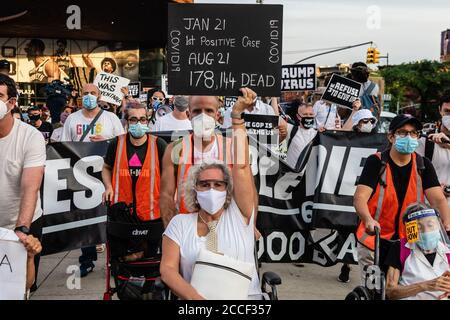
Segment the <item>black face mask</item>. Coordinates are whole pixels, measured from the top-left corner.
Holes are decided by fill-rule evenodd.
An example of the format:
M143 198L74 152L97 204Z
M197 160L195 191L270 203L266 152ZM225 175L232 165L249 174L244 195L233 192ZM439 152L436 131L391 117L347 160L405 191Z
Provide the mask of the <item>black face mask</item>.
M29 117L30 121L34 122L40 120L41 116L39 115L29 115Z
M314 117L302 117L300 121L304 128L309 129L313 128L314 124Z

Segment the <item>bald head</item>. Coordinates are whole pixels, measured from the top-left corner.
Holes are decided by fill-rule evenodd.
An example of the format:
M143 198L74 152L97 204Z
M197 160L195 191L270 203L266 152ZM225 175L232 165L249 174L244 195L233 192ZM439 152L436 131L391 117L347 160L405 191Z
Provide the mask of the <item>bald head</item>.
M189 118L191 119L199 114L204 113L212 117L218 121L219 115L218 109L219 111L220 102L217 96L189 96Z
M86 83L88 84L84 84L82 90L82 95L85 95L90 94L94 95L98 98L100 98L100 92L99 88L95 85L91 83Z

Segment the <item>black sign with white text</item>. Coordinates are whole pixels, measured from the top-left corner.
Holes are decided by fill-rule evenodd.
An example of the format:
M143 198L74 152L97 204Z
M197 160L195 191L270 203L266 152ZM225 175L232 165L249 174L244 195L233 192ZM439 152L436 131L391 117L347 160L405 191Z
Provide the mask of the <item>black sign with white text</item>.
M344 106L351 108L354 101L359 98L359 94L361 89L361 84L348 78L333 74L327 87L321 99Z
M224 98L224 106L225 110L229 108L233 108L233 107L236 102L238 98L236 97L234 97L228 96Z
M141 89L141 82L130 82L128 85L129 95L130 95L134 98L138 98L140 97Z
M282 78L281 83L281 91L303 91L312 90L312 91L316 89L316 69L315 64L303 64L301 65L287 65L283 66L281 74Z
M168 74L170 94L233 96L237 95L240 87L248 87L254 90L259 96L280 96L282 43L283 7L279 5L195 4L169 4L168 15Z

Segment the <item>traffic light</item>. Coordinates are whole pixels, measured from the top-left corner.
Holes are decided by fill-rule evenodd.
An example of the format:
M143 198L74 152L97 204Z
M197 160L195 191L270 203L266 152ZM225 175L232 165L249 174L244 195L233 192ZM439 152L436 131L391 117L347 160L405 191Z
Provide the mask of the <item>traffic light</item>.
M380 53L380 51L378 49L374 48L373 51L373 62L374 64L379 63Z
M371 47L370 46L367 50L366 64L370 64L374 63L374 51L375 49Z

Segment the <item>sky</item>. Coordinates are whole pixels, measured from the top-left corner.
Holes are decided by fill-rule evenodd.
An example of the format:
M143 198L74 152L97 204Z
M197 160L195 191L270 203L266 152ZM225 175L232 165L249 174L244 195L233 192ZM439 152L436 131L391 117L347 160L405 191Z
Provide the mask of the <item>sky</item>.
M301 59L322 51L298 52L313 49L332 48L372 41L380 51L382 56L389 54L389 64L397 64L425 59L432 60L439 60L441 31L450 29L450 0L382 0L376 1L354 0L263 0L264 4L283 4L283 64L292 64ZM320 66L359 61L365 61L366 51L369 45L363 46L306 60L305 63L315 63ZM257 1L215 0L193 0L197 3L254 3ZM380 65L386 64L386 59L381 59Z

